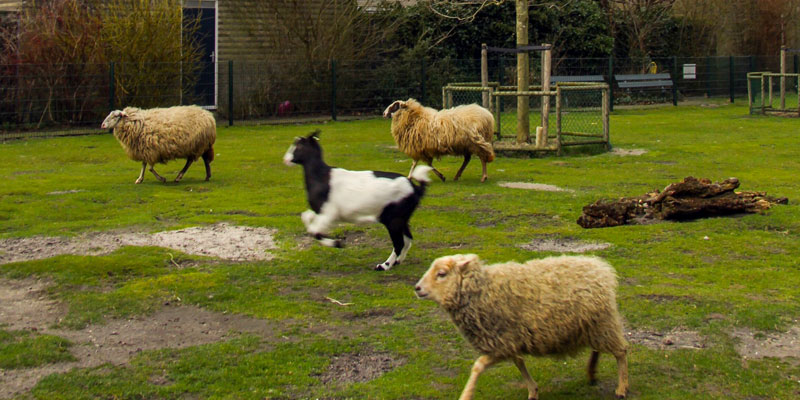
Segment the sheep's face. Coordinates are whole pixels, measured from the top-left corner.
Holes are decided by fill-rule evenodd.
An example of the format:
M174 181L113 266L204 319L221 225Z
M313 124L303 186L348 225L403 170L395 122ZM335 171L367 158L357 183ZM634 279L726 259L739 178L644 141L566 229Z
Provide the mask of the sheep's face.
M113 129L120 121L128 116L124 111L120 110L114 110L104 120L101 125L101 129Z
M471 268L480 267L480 260L478 256L474 254L458 255L441 257L435 260L429 269L418 282L415 287L416 294L419 298L432 300L441 305L452 301L460 289L462 273Z
M322 150L318 142L319 129L306 137L297 137L283 157L283 162L288 166L299 164L301 165L311 159L317 158L321 158Z
M393 114L399 110L400 109L405 107L406 103L403 101L398 100L398 101L393 102L391 105L386 108L383 114L384 119L385 118L391 118Z

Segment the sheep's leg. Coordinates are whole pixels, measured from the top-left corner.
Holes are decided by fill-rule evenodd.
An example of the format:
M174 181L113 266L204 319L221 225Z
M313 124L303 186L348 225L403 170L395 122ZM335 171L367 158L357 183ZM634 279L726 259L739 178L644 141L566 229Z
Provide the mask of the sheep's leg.
M465 153L463 163L454 178L455 182L456 181L461 177L462 172L463 172L470 161L471 157L471 153Z
M164 182L166 182L166 179L158 174L155 170L153 164L151 164L149 169L152 174L160 181L163 183Z
M185 173L193 162L194 160L190 157L191 158L187 158L186 164L183 168L178 174L175 179L174 182L178 182L181 180Z
M393 251L387 260L383 263L376 266L374 270L381 271L389 270L398 263L398 254L402 254L405 247L405 241L402 227L398 227L397 223L391 223L386 226L393 244Z
M408 178L411 179L412 174L418 162L418 160L413 160L412 163L412 165L409 172Z
M596 369L599 357L599 352L593 350L590 356L587 369L588 380L590 385L594 385L597 383L596 378Z
M482 158L481 160L482 164L482 175L481 182L485 182L488 178L487 169L487 164L486 160Z
M213 158L213 148L210 148L209 150L205 152L202 156L205 166L206 173L206 177L205 180L209 182L211 175L211 169L210 164Z
M432 165L432 160L426 162L431 167L433 172L440 178L442 182L445 182L446 180L444 176Z
M498 361L487 355L483 355L477 359L473 365L470 376L458 400L470 400L472 399L476 383L479 375L486 369Z
M618 385L615 391L615 394L618 399L621 399L626 397L628 389L628 368L626 354L626 350L622 350L622 351L615 355L617 361L618 371Z
M528 372L523 359L521 357L517 357L513 360L515 364L520 371L522 375L529 393L528 396L528 400L538 400L538 386L534 380L531 377Z
M139 176L135 182L135 184L140 184L143 180L143 179L147 165L147 163L143 161L142 166Z

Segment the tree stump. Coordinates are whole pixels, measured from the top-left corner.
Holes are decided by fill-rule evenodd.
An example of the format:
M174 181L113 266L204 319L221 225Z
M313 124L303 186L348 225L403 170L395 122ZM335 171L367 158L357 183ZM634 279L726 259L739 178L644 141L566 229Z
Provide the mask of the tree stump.
M688 220L707 217L759 212L768 209L775 204L788 204L788 198L776 198L768 196L763 192L735 192L741 183L735 178L730 178L714 184L708 179L699 179L687 176L683 181L671 184L662 191L656 190L641 196L614 200L599 200L583 208L583 213L577 222L580 226L587 228L610 227L634 223L646 223L658 220Z

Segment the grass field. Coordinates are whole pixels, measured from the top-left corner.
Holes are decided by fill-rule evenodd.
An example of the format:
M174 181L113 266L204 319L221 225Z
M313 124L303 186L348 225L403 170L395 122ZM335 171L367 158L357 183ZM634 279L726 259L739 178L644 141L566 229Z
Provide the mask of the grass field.
M20 141L0 144L0 239L39 236L76 236L100 231L153 232L220 223L275 229L276 246L269 261L237 262L184 254L159 247L124 247L104 256L69 255L0 265L0 277L7 282L40 278L48 285L43 296L59 305L62 315L50 329L69 333L133 317L145 319L168 307L190 304L215 313L264 319L271 333L230 335L219 341L181 348L144 349L121 365L103 365L47 376L18 397L44 399L347 398L430 399L457 398L477 355L435 303L416 299L412 287L434 258L453 253L476 253L489 263L555 255L520 247L542 238L612 244L606 249L587 253L607 258L620 274L619 307L630 332L697 336L702 348L674 348L634 343L629 354L631 399L800 399L799 347L789 348L791 357L746 358L736 350L746 335L757 346L800 326L800 184L800 121L792 119L749 116L746 104L731 105L615 111L611 118L611 142L616 149L646 149L644 155L589 154L544 158L500 157L489 166L489 181L480 184L480 163L474 160L458 183L451 180L462 160L449 156L436 164L449 181L433 183L411 222L416 241L405 263L385 273L370 269L390 253L389 237L381 226L342 226L334 235L347 238L346 249L323 248L307 239L298 214L307 208L300 167L286 168L280 159L293 138L320 127L328 164L347 168L407 172L411 162L394 148L388 121L380 119L319 125L219 128L211 182L203 182L202 164L194 165L180 183L159 184L148 172L142 185L133 185L139 170L110 135ZM639 195L687 177L740 178L742 188L790 198L789 205L777 206L763 214L672 223L585 230L575 224L583 206L598 199ZM573 359L528 358L528 367L540 387L540 399L612 399L617 367L611 355L600 356L598 386L588 386L584 372L588 351ZM50 333L15 330L0 324L0 368L7 373L71 361L69 350L81 344ZM476 399L522 399L527 395L516 368L507 362L490 369L479 379ZM557 192L514 189L497 186L500 181L550 184L569 190ZM180 160L159 168L160 174L172 178L184 164ZM379 370L363 380L347 378L354 368ZM353 305L336 305L325 297Z

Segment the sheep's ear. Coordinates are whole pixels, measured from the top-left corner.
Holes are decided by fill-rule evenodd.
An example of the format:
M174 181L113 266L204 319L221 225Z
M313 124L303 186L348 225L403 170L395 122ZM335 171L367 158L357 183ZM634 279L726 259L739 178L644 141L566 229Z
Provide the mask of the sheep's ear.
M124 111L119 111L119 114L118 115L123 118L124 118L128 117L128 114Z
M476 267L480 265L480 260L478 256L474 254L467 254L465 255L460 255L455 257L455 269L460 271L464 271L469 269L473 267Z

